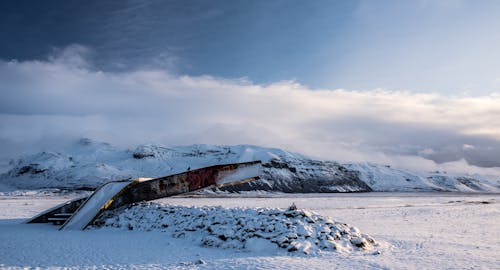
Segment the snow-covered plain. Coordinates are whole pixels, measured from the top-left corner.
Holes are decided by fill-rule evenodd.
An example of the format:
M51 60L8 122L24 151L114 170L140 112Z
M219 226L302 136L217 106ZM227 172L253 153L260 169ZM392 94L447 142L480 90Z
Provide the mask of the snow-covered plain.
M26 219L43 210L74 197L76 195L48 196L36 193L31 195L15 196L1 195L0 200L0 268L12 268L35 267L49 268L168 269L376 269L500 269L500 194L420 193L295 194L274 194L256 192L245 195L227 194L211 196L176 197L159 200L161 204L188 206L220 206L228 208L238 207L287 208L293 203L300 209L314 212L339 222L344 222L357 227L363 233L368 234L380 243L379 254L371 252L358 252L322 251L308 255L259 245L254 249L226 249L203 246L190 237L173 238L170 234L159 231L132 231L114 228L104 228L81 231L58 231L56 226L45 224L22 224Z

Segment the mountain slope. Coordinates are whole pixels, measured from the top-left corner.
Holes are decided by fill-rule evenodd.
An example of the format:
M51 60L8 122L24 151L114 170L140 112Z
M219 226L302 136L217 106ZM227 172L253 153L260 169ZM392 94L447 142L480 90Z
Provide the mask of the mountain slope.
M133 150L118 148L106 143L94 142L88 139L83 139L60 152L42 152L11 162L11 169L0 175L0 187L10 187L10 189L35 189L50 188L73 189L92 189L107 181L120 179L142 177L158 177L177 173L187 170L218 164L261 160L263 164L263 174L261 180L237 186L226 188L230 191L259 190L286 192L353 192L376 191L433 191L496 192L500 191L500 181L496 179L421 173L393 169L386 166L365 163L341 164L334 161L324 161L314 160L302 155L277 149L246 145L228 146L200 145L169 147L154 145L142 145Z

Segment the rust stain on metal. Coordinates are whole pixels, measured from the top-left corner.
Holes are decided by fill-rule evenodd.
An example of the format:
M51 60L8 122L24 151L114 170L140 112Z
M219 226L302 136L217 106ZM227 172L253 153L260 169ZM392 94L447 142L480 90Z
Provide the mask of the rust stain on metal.
M242 179L229 183L218 185L216 181L223 177L224 173L237 170L240 168L262 163L259 161L252 162L218 165L202 168L168 176L152 179L146 181L133 183L125 188L117 198L114 198L112 203L105 208L110 210L136 202L153 200L161 198L173 196L202 189L219 186L219 187L237 184L255 180L260 178L258 176L246 179Z
M223 187L247 182L259 179L259 175L243 179L239 179L223 183L217 182L240 169L257 164L261 164L261 161L253 161L251 162L217 165L184 172L181 173L153 179L145 179L139 178L133 181L107 201L99 210L99 211L89 224L91 224L103 211L115 209L119 207L142 201L148 201L172 196L212 187ZM46 211L30 220L29 223L43 223L48 222L55 215L75 212L83 204L87 198L81 198Z

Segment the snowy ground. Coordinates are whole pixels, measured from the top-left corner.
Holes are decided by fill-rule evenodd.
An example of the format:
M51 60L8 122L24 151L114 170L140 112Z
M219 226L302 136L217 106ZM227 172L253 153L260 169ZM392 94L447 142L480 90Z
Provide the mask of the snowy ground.
M189 239L173 238L166 233L158 232L130 231L112 228L82 231L58 231L56 226L46 225L21 224L26 218L72 197L35 195L19 196L0 196L0 268L46 267L93 268L180 269L189 268L212 269L423 269L500 269L500 194L407 193L321 194L283 194L270 197L255 192L252 197L189 197L162 199L162 203L190 206L259 207L286 208L294 202L300 209L306 209L354 226L386 245L379 255L363 252L343 253L332 251L311 255L306 255L271 249L244 251L203 247Z

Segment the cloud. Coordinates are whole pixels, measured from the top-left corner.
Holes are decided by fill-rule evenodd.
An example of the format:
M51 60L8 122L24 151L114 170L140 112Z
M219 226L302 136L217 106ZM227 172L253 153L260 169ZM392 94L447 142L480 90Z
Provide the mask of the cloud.
M179 76L161 70L147 69L125 72L103 72L90 68L82 55L88 52L77 45L46 61L0 62L0 144L44 146L48 138L65 138L88 137L123 145L152 142L172 145L199 143L232 144L254 144L284 148L322 158L387 163L404 167L437 169L448 166L453 170L478 171L482 167L500 167L500 95L474 96L447 96L378 89L369 91L327 90L312 89L292 81L286 81L265 85L258 85L243 79L231 80L206 76Z
M93 52L89 47L83 46L79 44L73 44L63 48L53 48L53 51L48 60L53 63L62 65L70 67L81 68L85 68L87 69L91 67L91 65L88 61Z

